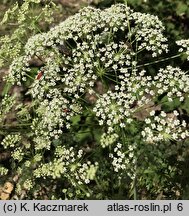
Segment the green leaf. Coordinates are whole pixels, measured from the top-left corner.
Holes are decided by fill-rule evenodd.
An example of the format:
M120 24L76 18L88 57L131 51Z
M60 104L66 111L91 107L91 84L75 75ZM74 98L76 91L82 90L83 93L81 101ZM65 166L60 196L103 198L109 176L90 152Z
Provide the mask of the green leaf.
M188 7L185 3L181 2L177 5L177 7L176 11L177 15L183 15L185 12L186 14L186 12L188 8Z
M52 142L55 147L61 144L61 140L59 139L55 140L52 141Z
M91 130L90 132L89 128L85 128L87 129L82 129L75 134L75 141L78 142L83 142L87 140L90 140L91 136Z
M177 108L180 107L181 103L181 100L180 102L179 98L172 99L174 100L170 102L169 103L168 98L167 96L164 96L161 101L162 105L162 109L166 112L168 112L172 111Z
M2 91L1 96L6 96L4 95L8 94L9 90L11 89L12 85L11 83L7 82L4 87Z
M79 121L80 123L81 117L80 115L75 115L77 116L74 116L71 118L72 126L74 126L78 125Z
M98 142L96 143L100 143L101 138L102 134L103 133L101 128L94 128L94 132L93 130L95 140Z
M189 114L189 98L188 96L184 103L181 107L183 109Z

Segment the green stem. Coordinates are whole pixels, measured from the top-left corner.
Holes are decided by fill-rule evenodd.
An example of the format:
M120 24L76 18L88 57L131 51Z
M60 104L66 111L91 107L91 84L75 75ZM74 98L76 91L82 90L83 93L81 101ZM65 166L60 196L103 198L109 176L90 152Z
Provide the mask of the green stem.
M35 80L35 79L26 73L26 76L33 80Z
M112 27L111 27L108 37L108 45L110 42L111 37L112 33L112 29L113 31Z
M136 176L133 181L133 188L134 186L133 190L134 196L134 200L137 200L137 191L136 180Z
M103 76L117 84L120 84L120 82L116 81L116 80L111 78L108 76L105 75Z
M99 181L98 180L96 176L94 179L99 189L103 189L102 188Z
M1 58L6 62L8 63L9 62L6 58L1 55L0 54L0 58Z
M132 44L131 35L131 31L130 24L127 13L126 15L127 19L127 25L129 33L129 40ZM125 4L127 8L127 1L125 1Z
M181 52L180 54L179 54L169 57L162 59L147 63L141 65L137 65L136 68L138 68L151 65L166 61L176 58L180 57L182 54ZM132 69L132 67L131 67L127 69Z
M137 200L138 199L137 190L137 159L138 159L137 157L134 165L135 167L134 166L135 172L135 176L133 182L133 190L134 200Z

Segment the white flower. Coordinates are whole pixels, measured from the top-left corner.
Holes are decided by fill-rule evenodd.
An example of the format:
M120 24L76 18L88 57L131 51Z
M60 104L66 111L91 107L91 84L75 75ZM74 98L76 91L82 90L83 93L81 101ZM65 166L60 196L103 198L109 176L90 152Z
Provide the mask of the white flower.
M155 111L153 109L150 113L150 116L154 116L155 115Z

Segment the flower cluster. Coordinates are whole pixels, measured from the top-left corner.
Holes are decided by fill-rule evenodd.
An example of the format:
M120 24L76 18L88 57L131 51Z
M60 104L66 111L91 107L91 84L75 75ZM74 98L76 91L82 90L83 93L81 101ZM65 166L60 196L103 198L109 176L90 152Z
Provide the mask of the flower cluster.
M161 95L165 92L168 98L168 101L172 101L175 98L179 98L180 101L182 101L187 97L189 90L189 76L183 71L179 68L175 68L171 66L168 66L164 69L160 69L156 76L155 76L153 81L152 81L156 96Z
M33 183L31 179L26 179L23 185L24 189L29 190L33 188Z
M136 143L129 144L127 147L127 150L122 150L127 146L123 146L123 144L119 143L118 142L115 148L114 146L113 153L110 153L109 156L112 160L112 164L115 172L118 173L119 171L120 176L118 177L121 177L121 175L125 169L127 171L127 175L132 179L134 178L136 173L135 172L137 158L135 153L136 147L137 149Z
M48 62L47 64L38 71L38 76L32 84L30 90L29 88L28 94L31 94L33 98L35 98L39 100L43 100L45 96L46 97L50 99L54 97L58 97L61 95L61 91L56 88L55 87L60 80L61 79L58 73L60 70L59 66L54 62L52 63Z
M115 86L115 91L109 91L100 96L96 102L95 106L93 110L99 119L99 125L104 125L104 124L108 126L108 132L112 132L115 125L119 125L119 127L125 127L127 123L131 123L133 119L137 117L137 112L149 105L154 105L154 110L155 108L154 102L161 95L167 96L167 100L170 101L177 98L182 101L188 97L189 85L189 76L185 72L178 68L175 68L171 66L168 66L164 69L160 69L155 77L147 76L145 70L130 75L127 71L119 76L121 80L120 84Z
M77 182L79 185L84 184L89 184L92 179L93 181L96 175L96 173L98 169L98 162L95 162L95 164L91 164L90 160L89 162L88 160L87 163L81 164L79 163L76 171L74 166L74 169L72 166L71 171L75 171L73 173L73 175L77 181ZM76 183L72 182L73 185L76 185Z
M114 69L116 69L116 65L122 65L126 61L126 65L130 64L130 59L135 53L145 49L148 51L152 51L152 56L155 56L167 50L166 38L162 34L164 27L157 17L148 14L142 14L138 12L133 12L128 6L117 4L103 11L89 7L82 10L77 14L69 18L65 21L52 29L46 33L36 35L29 39L25 47L26 56L22 57L22 66L13 63L12 68L13 74L17 74L17 70L22 77L27 71L21 70L25 68L30 57L37 56L45 62L50 58L53 60L53 55L57 54L61 54L60 59L60 64L62 66L65 77L62 82L69 82L67 73L68 74L77 80L78 84L81 84L79 80L88 76L92 83L96 78L95 73L91 74L94 70L96 64L110 66ZM132 45L132 41L137 40L138 46ZM15 81L18 82L18 77L15 76Z
M12 63L9 69L9 73L7 79L7 81L13 84L14 84L16 81L17 85L21 85L22 81L26 81L26 77L28 73L29 71L30 73L30 70L28 62L30 58L27 56L23 56L16 58Z
M34 171L34 174L36 178L42 177L44 178L48 176L52 176L55 180L55 178L60 178L63 173L64 175L67 171L68 173L68 167L75 163L77 159L81 158L82 154L83 154L82 151L79 151L76 157L74 152L73 147L71 147L68 149L63 146L59 147L57 147L55 152L56 158L52 161L48 163L42 165Z
M116 142L117 138L119 137L118 134L114 133L113 134L109 134L103 133L101 137L101 138L100 142L103 148L107 146L109 146Z
M125 154L121 152L122 145L121 143L117 143L117 145L114 149L114 153L117 155L113 155L111 152L109 155L109 157L113 159L112 164L114 168L114 171L117 172L120 170L122 170L126 169L125 160L126 160L125 155Z
M21 149L23 148L18 147L16 148L15 148L11 155L14 160L19 162L22 161L24 154L23 150Z
M140 70L135 71L133 74L129 74L127 69L121 68L119 77L120 81L120 86L118 85L115 86L115 89L118 91L126 92L128 98L130 99L131 103L132 104L137 101L137 105L140 106L144 105L150 102L155 94L154 89L152 85L152 81L153 79L151 76L147 75L145 70L138 71Z
M14 61L10 68L10 72L7 79L12 82L14 81L19 85L27 80L25 78L31 76L31 68L29 64L30 60L35 57L39 58L43 65L39 70L37 76L34 80L28 92L35 99L40 100L39 105L35 112L39 115L32 121L32 128L36 135L35 142L39 148L50 147L50 138L53 137L56 139L63 133L65 126L68 130L70 127L69 118L78 112L73 111L73 107L80 109L77 101L86 93L92 91L96 83L99 79L106 78L111 79L111 76L121 82L121 86L117 85L116 88L117 92L113 92L109 91L105 94L101 95L93 110L100 119L99 124L103 125L107 120L108 132L112 132L115 125L125 128L125 123L131 123L130 112L131 105L137 100L138 95L132 94L137 88L139 92L139 82L130 86L130 83L134 83L135 74L131 77L127 76L132 72L127 70L127 66L135 67L137 63L134 61L136 54L145 49L151 52L153 57L167 50L166 38L164 38L163 33L164 27L157 17L134 12L126 5L118 4L103 11L90 7L82 9L80 12L61 23L46 33L38 34L30 38L25 46L25 54ZM141 103L145 103L148 98L144 96L145 90L141 95ZM124 90L128 91L133 92L127 95ZM147 81L143 75L143 84ZM74 96L75 100L67 99Z
M182 53L183 51L187 56L187 60L189 60L189 40L187 39L181 39L183 40L176 41L176 44L182 48L178 49L180 50L178 51Z
M40 103L39 107L37 108L36 113L38 117L33 119L31 127L33 130L36 136L35 141L36 145L35 148L38 149L46 148L49 149L50 147L50 138L52 137L56 139L60 138L59 137L65 130L70 128L70 118L80 112L81 108L80 108L79 104L72 102L71 106L69 102L69 101L61 96L58 98L54 98L50 101L47 100L47 99Z
M137 27L135 31L133 31L134 35L135 33L137 35L135 36L138 43L138 49L139 51L145 49L152 52L152 56L155 57L159 54L163 54L161 53L165 50L167 52L168 52L168 48L167 44L163 44L168 40L162 35L162 30L163 32L164 28L161 21L159 20L157 16L153 16L149 14L142 14L138 12L139 13L135 12L137 13L133 13L133 17L135 21L136 20ZM152 28L152 26L154 27L155 25L155 28ZM131 31L132 32L132 28Z
M5 149L11 147L15 147L15 145L21 141L21 135L19 134L10 134L6 136L1 143Z
M146 125L147 125L141 133L144 139L147 143L157 143L161 141L174 140L179 140L177 141L184 139L189 136L189 132L186 128L186 124L185 120L181 121L176 117L180 114L175 110L174 109L173 113L168 113L168 114L163 111L161 111L159 115L155 115L155 111L151 111L150 113L150 117L145 119L145 121Z
M10 8L5 12L2 20L1 21L1 25L6 25L11 23L15 24L7 31L5 36L0 36L0 42L1 46L0 53L0 66L6 66L19 57L23 51L24 47L24 42L26 38L30 37L40 31L46 27L46 25L51 23L54 19L53 13L59 8L51 1L46 1L44 5L44 0L24 0L21 5L17 2L11 4L11 8ZM18 77L13 78L8 80L12 82L20 82ZM40 10L36 10L36 6L40 7ZM12 76L16 70L12 72ZM19 74L19 70L15 76ZM29 29L28 27L29 24Z
M6 94L2 100L0 106L0 123L4 121L3 120L6 118L6 114L10 112L10 111L13 107L15 104L15 98L14 96L10 96Z
M96 114L96 116L100 119L99 121L99 125L102 125L107 124L109 133L113 131L113 127L117 125L122 128L125 127L125 123L131 123L132 119L131 120L130 106L133 102L131 97L131 101L128 97L128 95L122 92L114 92L108 91L108 92L102 95L97 101L95 106L93 110Z
M0 176L2 176L7 175L8 171L8 169L2 166L0 166Z
M98 168L98 163L93 164L89 161L86 163L80 164L79 160L83 155L83 151L81 150L78 151L77 156L72 146L68 149L63 146L58 146L56 149L55 154L56 158L51 162L44 164L43 164L38 168L34 170L34 176L38 178L41 177L45 178L49 176L50 176L54 179L59 178L62 176L67 177L70 182L74 185L79 184L86 184L90 183L90 180L94 180L95 174Z

